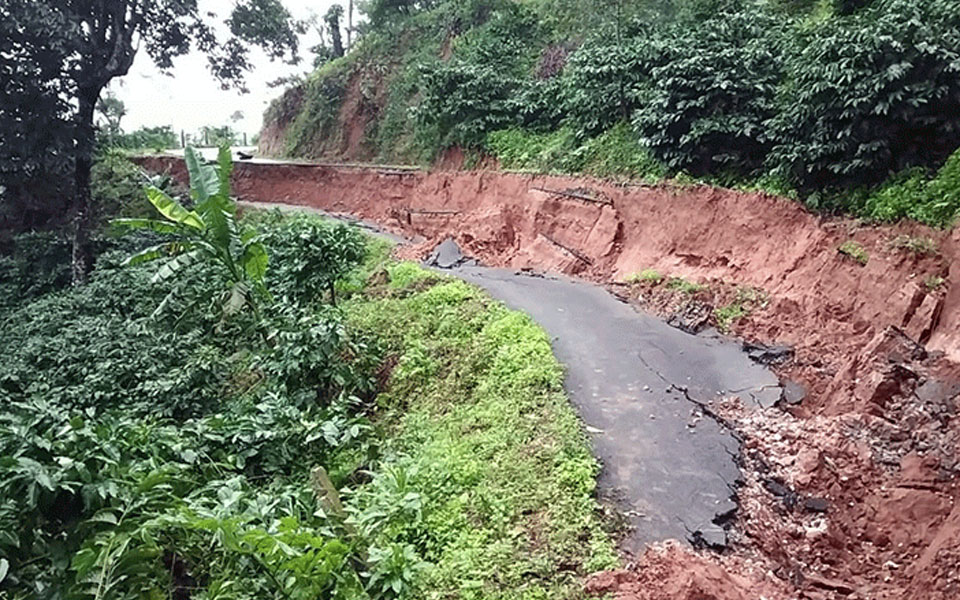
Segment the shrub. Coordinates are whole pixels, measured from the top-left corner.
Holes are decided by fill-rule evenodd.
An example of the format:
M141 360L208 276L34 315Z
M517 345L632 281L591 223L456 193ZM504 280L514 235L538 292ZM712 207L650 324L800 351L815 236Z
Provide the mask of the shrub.
M289 218L283 225L272 230L264 237L264 243L273 255L275 267L270 272L268 282L275 294L285 296L298 303L309 303L318 299L322 294L329 293L331 302L336 303L334 284L363 261L366 254L366 246L363 236L358 229L341 223L325 222L306 216Z
M638 105L637 91L650 75L651 64L650 55L651 45L646 41L651 32L646 31L636 37L619 43L609 35L595 38L587 42L570 56L562 76L563 107L570 122L579 137L596 136L616 125L620 121L628 119Z
M50 232L33 232L21 234L13 238L9 250L0 255L0 307L12 307L36 297L65 287L71 280L70 270L71 244L64 236Z
M723 11L695 28L677 28L652 43L658 63L652 67L649 85L641 87L637 109L633 114L633 123L644 145L661 161L674 171L687 171L694 174L751 173L761 166L771 145L764 123L774 115L776 90L780 80L782 67L778 49L780 29L776 21L756 10Z
M305 83L300 84L284 95L280 102L272 104L265 119L265 123L273 122L282 123L289 113L291 106L298 106L298 112L287 128L285 136L288 154L300 156L316 156L330 145L330 139L338 139L340 132L335 131L341 103L342 103L351 71L345 59L338 59L327 63L319 70L311 75ZM302 99L297 103L300 94Z
M790 77L784 88L780 113L771 123L777 144L769 160L805 191L878 184L891 174L916 165L929 166L941 163L960 143L960 4L955 0L880 0L850 16L820 20L808 34L799 38L788 59Z
M213 596L232 586L259 597L308 595L340 599L366 597L360 568L379 529L363 539L352 537L340 518L317 511L317 498L305 482L312 465L350 463L349 473L368 453L372 428L365 414L369 406L351 395L369 395L380 356L359 337L348 333L336 311L311 312L286 304L271 312L275 334L266 348L240 318L215 330L216 311L198 311L179 321L153 319L150 314L163 294L143 268L118 268L119 252L103 254L87 285L50 291L35 301L23 301L0 325L0 344L9 351L0 367L0 393L6 402L0 423L0 553L10 566L3 586L17 597L42 597L51 590L69 597L140 598L146 589L177 597L186 588L201 587ZM212 265L202 263L181 275L199 298L217 293L219 280Z
M873 191L867 198L861 211L865 216L881 221L894 221L905 218L910 218L935 227L948 227L955 223L960 214L960 148L950 157L933 178L927 178L922 170L914 169L906 172Z
M516 112L512 96L519 83L516 79L504 76L495 66L477 65L456 61L422 66L422 98L414 113L418 139L422 145L438 150L455 145L463 147L479 147L488 132L506 128L514 123Z
M185 159L190 179L190 194L196 210L188 210L156 185L145 189L147 198L163 219L129 218L117 219L111 222L118 227L151 232L170 237L160 243L142 250L128 257L124 265L137 265L155 261L164 261L151 280L155 282L170 282L172 289L157 309L157 315L184 287L182 272L203 263L214 265L226 287L219 300L224 317L231 316L247 306L259 315L258 299L270 297L264 283L269 257L256 229L249 225L238 226L236 219L236 204L230 196L230 178L233 167L229 146L223 145L220 149L216 166L203 164L194 150L188 147L185 151Z
M153 214L153 210L143 192L143 186L150 182L146 174L136 165L130 161L124 152L113 149L108 149L101 152L94 163L91 174L91 192L96 204L99 217L103 220L118 216L133 217L145 217Z
M862 245L852 240L843 243L839 246L838 251L841 255L845 256L864 266L869 262L869 255Z

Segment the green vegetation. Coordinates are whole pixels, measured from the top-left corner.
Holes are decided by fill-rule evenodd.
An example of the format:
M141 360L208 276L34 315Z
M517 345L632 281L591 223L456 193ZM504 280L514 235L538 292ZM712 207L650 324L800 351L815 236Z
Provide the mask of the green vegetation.
M754 310L765 307L769 300L767 294L762 290L749 286L739 286L732 301L725 305L714 309L714 319L719 330L723 332L729 331L734 322L749 315Z
M477 163L478 152L494 156L503 168L657 180L665 177L694 178L723 185L764 189L802 199L814 209L851 212L877 220L912 218L941 228L952 225L960 208L960 153L947 160L960 147L960 5L957 0L874 0L870 2L709 0L622 3L599 0L472 0L428 2L371 2L365 7L370 23L353 52L327 64L274 103L265 116L267 127L283 133L290 154L318 156L341 153L339 118L362 119L366 126L361 153L389 162L428 162L450 147L458 146ZM358 100L362 110L343 118L339 111Z
M645 269L637 273L634 273L626 277L624 281L627 283L649 283L654 285L658 285L665 282L666 288L684 293L684 294L693 295L708 288L707 284L699 284L678 276L666 277L653 269Z
M542 330L463 282L442 279L409 263L393 263L386 242L366 239L354 228L301 217L254 213L235 220L222 178L230 166L223 160L218 167L192 164L192 197L180 199L150 187L151 199L165 220L140 220L130 236L96 235L100 256L87 284L69 287L70 244L44 233L19 236L0 260L0 344L9 350L0 370L5 409L0 418L0 549L3 592L14 598L143 598L163 597L387 599L434 597L525 599L578 597L581 575L616 563L615 550L599 519L593 493L597 466L561 385L562 373ZM271 257L269 270L253 269L272 293L259 298L260 312L241 311L224 318L222 299L237 279L224 254L243 267L243 248L258 242ZM218 250L215 257L172 270L181 293L174 295L147 265L123 264L146 248L175 248L200 241ZM218 230L230 244L219 246Z
M714 317L717 323L719 331L727 332L735 321L748 315L750 311L739 302L733 302L725 306L719 307L714 310Z
M560 598L578 596L577 575L616 564L615 554L594 513L593 492L597 470L580 426L562 392L562 369L552 356L548 338L527 316L508 310L461 281L440 281L410 263L391 270L388 297L378 301L351 302L347 309L352 324L383 336L398 358L389 392L379 397L380 406L390 409L383 423L390 433L388 469L407 467L424 496L424 519L407 533L424 541L426 558L435 566L426 574L426 589L439 597L488 598ZM436 283L420 293L418 282L432 280ZM564 573L561 564L571 565L573 571Z
M942 287L946 281L942 276L932 275L927 277L924 281L924 286L930 291L934 291Z
M895 249L904 250L920 256L933 255L938 254L938 246L935 240L928 237L903 235L899 235L890 242L890 246Z
M225 145L220 147L217 165L205 165L192 148L185 148L185 159L190 179L190 198L196 209L188 210L164 191L154 186L146 187L146 197L164 219L124 218L112 220L112 226L119 228L148 231L169 236L162 242L143 249L127 258L123 265L137 265L160 260L166 261L152 278L152 283L171 282L173 288L157 309L158 313L182 289L182 272L203 261L216 265L227 286L220 302L224 316L230 316L247 306L259 314L257 295L270 298L264 282L269 257L257 231L249 225L239 225L236 220L236 206L230 195L230 178L233 168L230 148ZM355 262L361 257L358 252L344 253L342 260ZM341 268L332 274L339 275L345 270ZM339 252L339 247L328 245Z
M913 169L892 180L869 195L864 204L863 213L873 219L890 222L904 218L908 218L939 227L946 227L956 222L957 216L960 212L960 150L957 150L935 174L929 178L922 169Z
M651 282L649 283L658 284L662 282L664 278L659 272L653 269L645 269L639 272L631 274L625 278L625 282L630 283Z
M667 172L633 136L627 123L621 122L599 136L580 141L571 128L563 128L551 133L537 133L515 128L491 132L485 139L484 148L499 160L501 168L544 172L563 173L580 172L600 177L660 180Z
M857 242L851 240L845 242L839 246L838 251L840 254L845 256L864 266L869 262L869 255L862 245Z
M691 295L695 294L708 288L708 286L704 284L700 284L689 281L681 277L671 277L667 282L667 287L671 289L677 290L683 293Z
M170 126L160 126L156 127L142 127L129 133L121 132L105 141L105 145L131 150L150 150L158 152L180 146L180 139Z

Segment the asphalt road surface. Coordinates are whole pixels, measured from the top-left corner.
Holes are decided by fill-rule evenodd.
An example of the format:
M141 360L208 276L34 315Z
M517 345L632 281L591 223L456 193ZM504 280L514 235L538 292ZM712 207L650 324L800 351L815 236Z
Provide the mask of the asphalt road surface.
M752 361L737 343L714 333L691 335L628 306L598 286L558 276L539 276L476 265L459 255L459 249L450 241L434 254L433 266L481 287L513 309L525 311L547 331L557 357L567 368L565 387L586 426L596 456L603 465L598 487L602 498L616 506L632 527L622 543L626 550L638 551L651 542L673 538L722 547L726 542L725 520L737 509L733 494L740 473L737 461L740 446L735 436L709 414L709 402L725 395L738 394L745 403L767 408L781 397L778 379L765 367ZM377 226L347 219L375 232ZM285 207L294 210L309 210L302 207Z

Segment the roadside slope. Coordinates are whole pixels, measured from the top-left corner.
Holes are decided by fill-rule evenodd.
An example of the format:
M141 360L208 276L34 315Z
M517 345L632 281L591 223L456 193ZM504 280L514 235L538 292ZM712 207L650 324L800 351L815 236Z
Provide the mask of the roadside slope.
M591 179L482 172L421 172L387 168L249 163L237 166L234 185L242 199L293 204L354 215L423 242L404 251L411 258L422 258L441 240L452 236L466 252L493 266L556 271L611 285L647 268L706 287L684 301L683 308L697 307L699 298L723 289L760 298L752 313L733 322L732 332L745 339L792 346L792 357L775 367L780 375L801 383L808 392L800 404L781 405L782 410L745 411L735 393L715 407L743 436L746 477L731 555L690 558L689 551L644 554L636 565L664 573L662 585L647 586L650 570L619 574L590 583L591 592L619 592L622 598L666 599L676 589L692 590L695 598L752 599L750 584L739 585L755 563L795 591L811 598L854 597L884 599L955 597L957 583L949 571L960 553L960 529L957 525L960 423L960 370L957 365L960 298L956 284L960 235L909 224L873 228L852 220L817 219L792 202L765 195L697 186L621 186ZM611 287L622 297L656 312L658 296L670 287L667 279L659 286L617 283ZM182 164L173 158L142 159L143 166L184 177Z
M919 341L960 361L957 326L960 315L960 296L951 281L957 277L956 255L960 249L960 233L950 234L913 224L868 228L853 220L823 220L810 214L793 202L768 195L701 186L651 185L619 185L588 178L529 175L494 172L434 172L310 165L240 163L234 172L234 185L240 199L289 203L356 215L408 236L426 238L425 249L450 235L467 253L492 266L549 270L607 283L647 268L691 279L717 279L760 288L770 295L772 320L755 319L744 335L794 344L833 356L852 346L863 345L887 325L902 327ZM895 246L900 236L933 240L934 254L918 254ZM143 166L184 176L182 163L175 158L141 158ZM865 266L838 251L848 241L861 245L869 257ZM925 285L939 277L945 280L937 286Z

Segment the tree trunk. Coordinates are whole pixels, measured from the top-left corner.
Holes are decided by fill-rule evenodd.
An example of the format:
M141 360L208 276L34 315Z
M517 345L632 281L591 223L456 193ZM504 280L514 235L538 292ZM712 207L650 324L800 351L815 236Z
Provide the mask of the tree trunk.
M342 44L340 31L339 28L339 21L335 20L331 20L329 24L331 31L333 55L338 58L344 56L344 49Z
M353 22L353 18L354 4L353 0L349 0L348 6L347 21L347 48L348 50L352 48Z
M74 181L75 187L74 194L72 263L71 268L73 284L78 285L85 283L92 267L93 257L90 238L90 231L92 224L92 213L91 176L95 139L95 133L93 123L95 105L100 93L100 89L90 88L79 89L76 137L77 144L76 148Z

